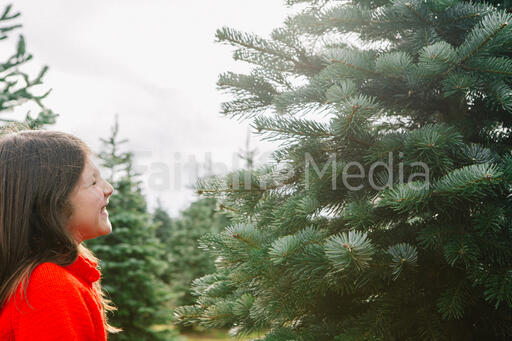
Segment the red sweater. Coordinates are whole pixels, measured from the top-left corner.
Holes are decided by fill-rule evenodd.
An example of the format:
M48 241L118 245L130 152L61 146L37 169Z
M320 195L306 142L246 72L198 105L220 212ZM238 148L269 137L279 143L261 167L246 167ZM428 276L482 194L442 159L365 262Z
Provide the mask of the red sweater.
M100 278L100 273L95 263L90 262L81 256L73 264L63 267L49 262L41 264L35 268L29 280L27 295L30 306L28 306L19 287L16 296L11 298L2 308L0 312L0 341L44 341L48 340L85 341L101 341L107 339L101 307L98 295L91 285Z

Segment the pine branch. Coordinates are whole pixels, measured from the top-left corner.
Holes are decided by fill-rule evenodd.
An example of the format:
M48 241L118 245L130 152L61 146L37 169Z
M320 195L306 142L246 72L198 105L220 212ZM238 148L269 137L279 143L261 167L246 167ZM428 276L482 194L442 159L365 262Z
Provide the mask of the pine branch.
M346 62L341 60L331 59L331 62L341 64L347 66L356 70L377 76L382 76L382 74L378 72L365 68L352 64ZM391 75L386 75L385 77L389 78L398 79L402 79L402 77Z
M372 256L375 252L374 248L369 239L367 239L367 234L352 230L351 231L333 236L328 239L325 244L325 252L327 256L332 263L336 271L342 271L346 270L353 265L358 272L369 267Z
M269 42L266 40L250 34L240 32L236 30L229 28L225 27L216 31L216 36L219 42L226 41L236 46L240 46L258 51L262 53L278 56L293 63L297 62L287 54L280 50L280 49L275 43Z
M252 127L256 129L258 133L267 133L271 134L266 138L275 140L301 136L306 137L328 137L335 136L330 132L329 132L326 126L317 122L302 119L286 118L275 118L259 117L255 119Z
M509 24L505 22L501 24L499 28L498 28L493 32L478 46L467 55L461 59L460 64L464 64L464 63L481 49L494 37L503 29Z
M466 70L475 71L482 72L480 73L485 73L500 74L505 75L512 76L512 71L495 70L476 68L477 67L472 67L465 65L460 65L460 67Z
M434 24L429 20L428 20L419 14L416 10L411 4L411 3L408 2L404 4L411 13L427 26L434 26Z
M477 13L474 13L468 14L451 20L454 22L458 22L463 21L469 19L475 18L481 16L481 13L475 12Z
M496 165L490 164L476 164L457 169L441 178L439 181L434 184L433 196L449 196L452 200L470 199L474 200L477 198L485 196L485 192L489 191L496 185L500 184L503 180L503 173L498 169Z
M21 13L19 12L9 15L11 8L12 10L12 5L10 4L6 6L0 18L0 21L6 21L11 20L21 15Z
M464 48L471 47L470 43L475 40L481 40L479 44L467 52L461 57L456 66L454 66L442 74L445 75L451 72L458 66L465 64L472 57L485 47L502 31L508 26L508 21L499 23L509 17L507 16L503 17L498 15L493 16L489 15L482 19L479 25L474 27L467 39L465 43L468 46L461 45L458 49L459 51ZM494 26L494 28L490 27L486 27L485 25ZM479 35L486 33L485 37Z
M240 213L240 210L237 209L233 207L225 205L226 204L221 203L220 205L219 203L219 209L225 209L236 213ZM201 194L200 192L199 194Z

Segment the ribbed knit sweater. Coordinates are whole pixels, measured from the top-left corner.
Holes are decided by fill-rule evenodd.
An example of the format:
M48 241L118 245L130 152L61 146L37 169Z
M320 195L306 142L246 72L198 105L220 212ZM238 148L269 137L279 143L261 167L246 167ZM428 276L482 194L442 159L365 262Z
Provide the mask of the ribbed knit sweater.
M99 280L101 275L95 263L89 261L80 255L75 262L68 266L60 266L53 263L42 263L34 269L28 283L27 294L29 307L19 286L16 294L2 308L0 312L0 341L38 341L61 340L72 341L76 340L85 341L102 341L107 339L102 311L98 295L93 288L93 283Z

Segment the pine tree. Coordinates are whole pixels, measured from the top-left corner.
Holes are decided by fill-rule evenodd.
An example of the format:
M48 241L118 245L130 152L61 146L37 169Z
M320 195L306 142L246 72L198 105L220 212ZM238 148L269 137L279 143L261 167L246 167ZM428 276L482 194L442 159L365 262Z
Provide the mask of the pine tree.
M42 84L42 79L48 70L47 66L43 67L39 73L34 79L20 69L22 66L31 60L33 56L27 52L24 36L19 34L16 50L6 61L0 63L0 115L11 111L16 107L27 102L34 102L40 109L38 115L34 118L27 112L25 119L20 122L30 129L37 129L49 124L54 124L57 116L54 112L46 107L42 102L45 97L50 93L50 90L40 95L33 93L33 88ZM9 33L21 27L21 24L12 23L20 16L20 12L12 13L12 5L7 5L0 17L0 40L7 41ZM0 128L4 127L11 124L15 124L19 120L4 118L0 117Z
M156 224L152 222L151 214L147 210L147 205L132 165L133 153L121 151L119 145L124 142L118 139L119 127L116 119L110 139L102 139L105 148L99 155L103 167L110 171L110 180L115 190L108 207L109 216L114 230L109 235L85 242L100 259L103 277L102 284L118 309L111 319L112 325L123 329L122 333L111 335L112 340L171 340L175 339L169 328L159 329L159 327L168 325L172 316L168 303L169 299L169 289L160 277L167 267L166 263L162 261L165 250L164 245L155 237Z
M197 192L220 198L233 215L234 224L221 233L204 237L201 242L216 259L216 272L195 280L196 303L176 310L180 321L211 327L230 327L233 335L268 329L262 340L509 340L512 336L512 154L512 18L510 1L495 4L454 0L378 0L372 1L286 0L295 10L267 39L226 27L217 31L217 40L235 46L234 58L255 65L249 74L224 73L220 77L217 85L235 96L221 107L225 116L251 120L255 131L266 139L281 142L270 164L254 170L240 170L223 177L198 181Z
M170 240L172 235L172 231L174 228L174 222L167 211L164 207L159 197L157 200L157 206L153 214L153 218L154 222L158 225L156 229L156 235L159 240L164 244L168 243Z

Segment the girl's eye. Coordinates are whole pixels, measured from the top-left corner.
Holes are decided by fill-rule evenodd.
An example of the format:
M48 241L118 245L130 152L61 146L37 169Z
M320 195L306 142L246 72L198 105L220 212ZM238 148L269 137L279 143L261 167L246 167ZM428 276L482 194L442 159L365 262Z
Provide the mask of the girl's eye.
M92 184L92 185L96 185L97 183L95 180Z

